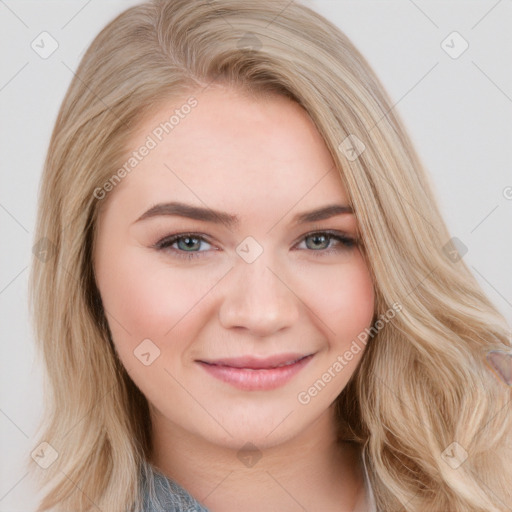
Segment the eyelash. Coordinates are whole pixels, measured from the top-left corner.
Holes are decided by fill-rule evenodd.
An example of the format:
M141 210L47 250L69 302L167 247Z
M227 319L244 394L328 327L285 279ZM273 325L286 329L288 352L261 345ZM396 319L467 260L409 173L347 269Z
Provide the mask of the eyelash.
M207 251L184 251L172 248L170 246L181 239L189 238L193 238L203 242L210 243L207 239L197 233L187 232L189 233L181 233L168 236L155 243L152 247L160 251L168 250L173 253L177 257L190 260L197 257L202 257L200 254ZM315 255L321 257L329 254L354 249L358 242L353 238L336 231L325 230L327 231L319 231L308 233L301 238L300 242L317 235L323 235L327 236L329 241L334 240L338 241L343 246L340 248L332 248L315 250L307 249L310 252L319 253Z

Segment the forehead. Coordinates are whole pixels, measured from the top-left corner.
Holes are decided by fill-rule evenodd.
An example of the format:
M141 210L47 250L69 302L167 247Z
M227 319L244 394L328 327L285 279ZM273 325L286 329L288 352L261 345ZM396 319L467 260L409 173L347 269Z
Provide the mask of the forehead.
M129 142L129 154L145 145L153 146L114 192L142 205L173 200L203 203L214 209L242 212L264 205L267 211L270 207L276 217L300 203L301 210L329 203L347 203L347 197L337 169L328 149L310 117L300 105L285 97L276 94L252 96L226 87L211 87L186 96L170 99L159 104L142 121L137 132ZM196 102L189 102L192 96Z

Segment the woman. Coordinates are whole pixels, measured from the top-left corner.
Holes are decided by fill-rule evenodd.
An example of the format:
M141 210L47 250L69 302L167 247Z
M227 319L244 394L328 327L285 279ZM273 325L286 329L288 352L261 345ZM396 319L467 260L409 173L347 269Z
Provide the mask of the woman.
M458 254L439 212L422 166L383 88L359 52L336 27L304 5L232 0L207 1L152 1L126 10L97 36L83 58L62 105L52 137L42 181L37 237L47 245L46 257L33 259L32 288L36 330L49 379L47 419L40 440L46 453L56 454L40 473L41 483L49 486L38 510L108 511L205 510L501 511L511 508L510 389L502 371L510 350L506 322L486 297Z

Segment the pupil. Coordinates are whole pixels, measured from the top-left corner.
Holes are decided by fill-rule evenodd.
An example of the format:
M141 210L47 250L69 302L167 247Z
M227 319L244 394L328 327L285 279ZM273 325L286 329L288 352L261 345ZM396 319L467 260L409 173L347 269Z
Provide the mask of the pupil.
M187 238L180 239L184 242L184 244L188 249L193 248L194 245L197 245L197 243L194 243L194 240L198 240L197 239L189 237L185 237ZM191 246L192 244L192 248Z
M326 238L325 235L315 235L311 237L314 241L315 246L316 245L319 243L321 245L323 241L324 243Z

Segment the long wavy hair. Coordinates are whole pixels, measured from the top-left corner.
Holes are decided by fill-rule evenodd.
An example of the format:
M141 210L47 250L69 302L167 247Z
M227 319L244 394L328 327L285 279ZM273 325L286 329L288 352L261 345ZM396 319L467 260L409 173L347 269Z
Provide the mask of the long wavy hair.
M166 99L193 95L201 102L201 90L214 83L254 94L278 93L299 103L309 114L330 151L358 221L362 246L376 288L375 319L380 318L396 302L402 309L370 338L358 367L336 401L340 439L360 444L379 511L497 512L509 509L512 502L511 387L491 371L485 356L491 350L510 352L509 325L484 293L457 252L434 197L430 183L393 104L368 63L339 28L304 4L272 0L153 0L125 10L98 34L81 60L61 106L51 138L41 182L30 284L30 305L38 354L45 364L44 413L34 447L50 455L43 467L28 456L27 465L45 491L38 510L124 512L142 507L142 483L151 449L150 420L147 400L128 375L117 357L94 277L93 254L99 208L109 200L94 193L113 176L130 154L130 141L145 116Z

